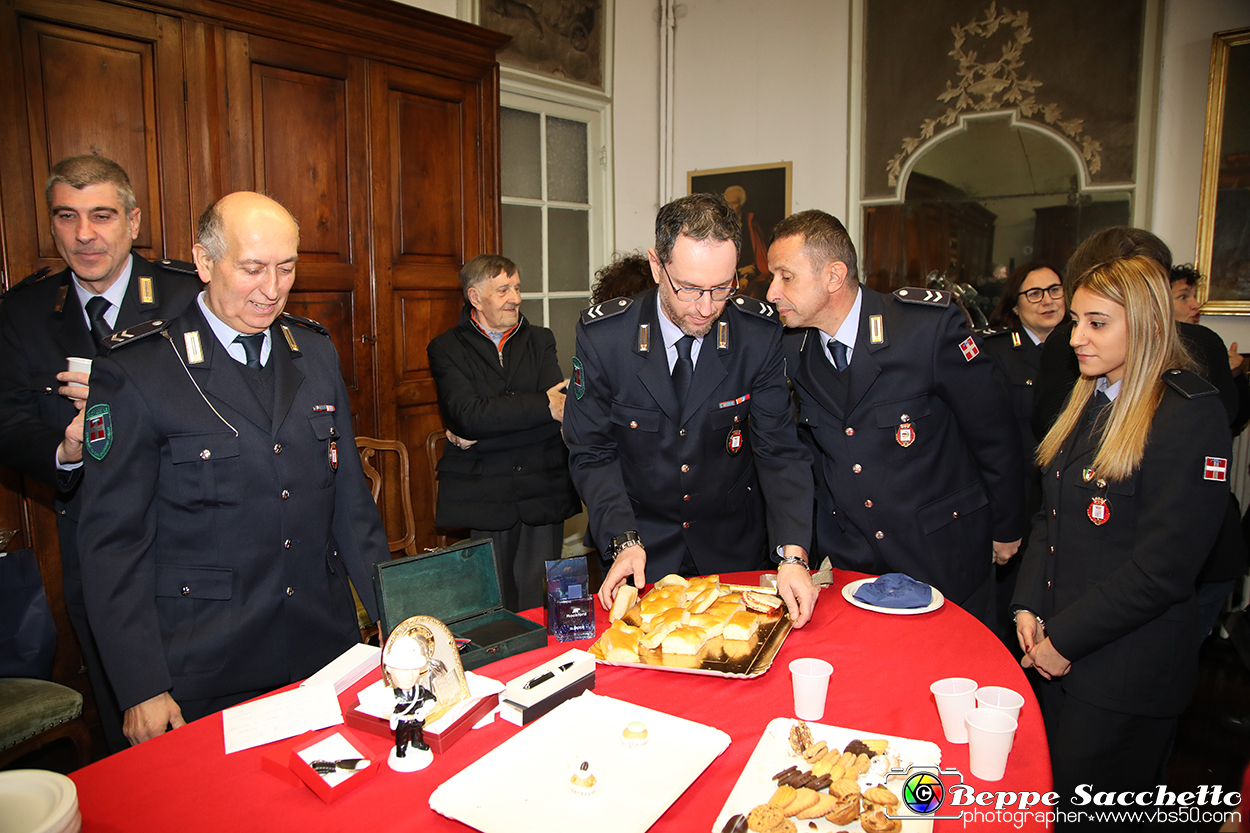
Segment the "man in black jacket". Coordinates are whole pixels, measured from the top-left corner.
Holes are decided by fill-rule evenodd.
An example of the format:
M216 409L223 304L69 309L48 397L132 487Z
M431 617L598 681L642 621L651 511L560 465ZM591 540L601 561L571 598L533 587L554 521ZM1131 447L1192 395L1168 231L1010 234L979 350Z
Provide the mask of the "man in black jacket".
M0 303L0 463L56 487L55 507L62 560L63 593L69 618L78 638L110 751L116 752L128 746L121 730L121 716L87 624L77 553L77 534L82 458L82 406L88 396L87 374L67 372L67 357L94 358L102 337L151 319L169 319L182 311L199 289L192 264L163 261L153 264L130 250L140 228L140 212L127 174L119 165L103 156L86 155L66 158L53 166L46 188L54 244L69 267L51 276L44 268L12 288Z
M439 526L469 527L474 537L492 538L503 606L514 612L543 605L545 597L544 561L559 559L563 542L563 521L581 511L569 474L567 451L561 436L565 397L554 337L549 329L531 325L520 313L520 277L515 263L499 255L479 255L466 263L459 274L466 301L459 323L430 342L427 351L449 442L438 465L439 486L436 522Z

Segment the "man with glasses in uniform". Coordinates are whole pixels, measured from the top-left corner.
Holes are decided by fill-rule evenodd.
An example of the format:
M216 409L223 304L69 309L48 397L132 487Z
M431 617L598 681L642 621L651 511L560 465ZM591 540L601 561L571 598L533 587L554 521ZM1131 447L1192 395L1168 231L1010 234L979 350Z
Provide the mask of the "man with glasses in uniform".
M778 587L796 627L807 623L817 596L807 562L814 496L809 453L798 440L782 363L780 321L772 305L734 294L741 222L721 196L698 194L676 199L661 209L656 222L656 247L647 252L656 289L594 305L581 313L564 427L574 482L589 510L591 535L610 565L599 595L606 609L630 576L638 588L668 573L692 575L759 569L777 561Z

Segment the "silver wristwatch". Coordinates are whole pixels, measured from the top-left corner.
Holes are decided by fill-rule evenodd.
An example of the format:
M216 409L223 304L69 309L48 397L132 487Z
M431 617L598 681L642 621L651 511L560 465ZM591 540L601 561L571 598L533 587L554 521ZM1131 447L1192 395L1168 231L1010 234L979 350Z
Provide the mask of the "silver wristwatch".
M634 546L643 547L643 545L638 532L631 530L623 533L612 538L608 548L605 552L606 557L612 561L624 550Z

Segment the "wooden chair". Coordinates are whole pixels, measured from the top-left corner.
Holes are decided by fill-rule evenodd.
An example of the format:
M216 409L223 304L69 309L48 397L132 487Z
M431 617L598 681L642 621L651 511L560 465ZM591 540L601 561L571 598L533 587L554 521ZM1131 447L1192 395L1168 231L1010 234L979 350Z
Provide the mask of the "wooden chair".
M399 478L400 512L403 523L404 536L388 541L388 548L392 554L416 555L416 525L412 508L408 450L404 444L397 440L386 440L357 436L356 442L364 474L370 485L370 490L375 503L379 503L382 496L383 478L381 470L381 453L392 453L396 455L395 465ZM369 620L367 612L354 586L353 593L362 640L367 643L378 637L377 624Z
M91 762L91 737L82 716L83 697L79 692L56 683L38 679L16 678L0 678L0 769L7 767L20 758L58 740L68 739L76 750L78 767L83 767Z
M430 432L426 439L425 447L429 477L431 500L431 517L437 517L438 489L438 480L437 465L447 440L445 432L441 429ZM435 547L440 548L445 547L452 543L455 539L440 532L435 527Z

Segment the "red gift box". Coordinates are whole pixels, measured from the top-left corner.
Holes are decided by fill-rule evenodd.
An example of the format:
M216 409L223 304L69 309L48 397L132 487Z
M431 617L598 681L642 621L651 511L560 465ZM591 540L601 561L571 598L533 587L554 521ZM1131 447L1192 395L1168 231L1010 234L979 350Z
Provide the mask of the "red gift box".
M432 751L440 754L444 752L498 705L499 695L493 694L482 698L449 726L442 727L437 733L426 728L424 734L425 741ZM377 718L359 711L353 706L344 709L345 724L357 730L393 740L394 734L390 728L388 719Z
M325 730L291 748L288 764L290 770L319 797L328 804L355 789L376 775L381 765L381 759L375 757L361 739L344 726L336 726ZM370 758L370 763L364 770L358 770L336 785L332 786L303 759L299 753L336 734L341 735L358 753L351 757Z

